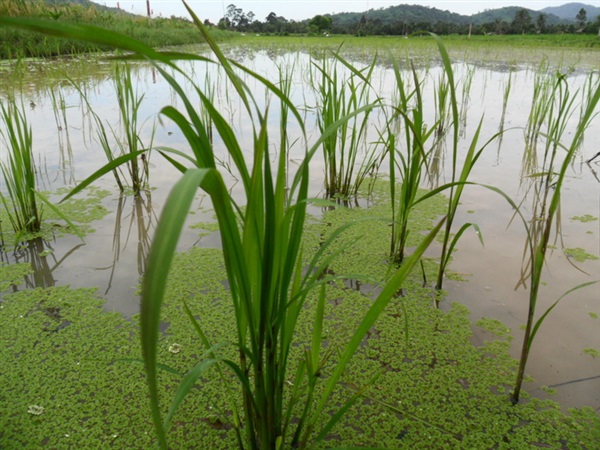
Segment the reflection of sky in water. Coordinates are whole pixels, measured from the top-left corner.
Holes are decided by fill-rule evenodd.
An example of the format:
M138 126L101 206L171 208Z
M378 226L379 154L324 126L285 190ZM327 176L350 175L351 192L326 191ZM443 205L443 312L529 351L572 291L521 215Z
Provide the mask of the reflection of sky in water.
M130 314L137 310L136 288L142 259L160 211L171 186L180 176L157 152L150 156L150 194L136 203L132 197L119 200L114 180L109 174L95 184L108 188L116 194L103 200L111 214L93 225L97 232L88 236L83 247L76 238L61 238L49 244L55 252L45 259L28 257L52 273L38 276L41 284L69 284L74 287L97 286L107 299L106 308ZM456 227L469 220L480 224L486 246L482 248L474 234L465 234L450 270L467 274L468 283L447 282L448 301L462 301L471 309L473 320L486 316L501 319L516 335L515 342L520 343L520 326L526 318L527 291L513 289L519 276L525 236L521 225L516 218L509 226L513 211L500 196L480 187L469 187L464 193ZM520 181L524 148L524 128L527 123L536 71L529 68L515 66L510 61L485 67L459 63L454 66L458 99L466 108L464 136L459 142L459 152L463 155L482 115L481 145L498 132L502 120L503 94L510 76L511 83L501 144L493 141L483 153L472 174L471 181L496 186L519 202L526 189ZM26 88L22 98L33 133L35 153L43 189L51 190L83 180L107 161L97 139L92 117L77 91L63 80L50 77L48 84L40 88L42 69L33 70L21 81ZM600 294L597 286L575 292L561 302L539 332L528 369L542 384L551 385L600 375L600 362L582 353L584 347L600 348L598 325L587 313L599 313ZM600 218L600 189L591 167L600 172L600 165L583 163L600 149L600 121L595 118L563 186L562 218L564 247L579 247L600 256L598 221L583 223L570 218L587 214ZM314 91L310 89L310 57L305 53L230 50L232 56L258 74L277 84L280 66L291 78L291 98L305 121L309 145L317 139ZM182 133L168 119L158 117L159 109L169 104L183 111L184 105L157 71L140 62L132 65L137 92L144 95L140 111L140 138L148 145L155 128L154 145L190 151ZM211 87L206 94L237 133L244 153L252 158L252 134L250 121L229 82L214 64L184 62L180 64L199 88ZM550 256L540 297L541 312L567 290L579 284L600 278L600 261L587 261L580 266L589 276L575 269L559 249ZM81 64L72 74L87 95L93 109L109 127L120 128L114 83L109 78L109 63L91 67L87 78ZM279 139L279 99L266 96L260 82L242 75L261 111L269 104L268 128L273 162ZM558 391L561 403L600 405L600 379L571 384ZM432 64L417 68L426 106L425 121L431 124L436 120L433 90L441 75L441 67ZM390 103L395 81L393 71L382 66L373 71L371 101L380 96ZM323 161L318 152L311 166L313 196L322 195ZM187 229L179 244L182 250L192 245L217 245L216 234L199 240L195 231ZM450 171L450 143L442 151L437 182L446 181ZM190 81L177 74L176 79L181 83L193 107L201 104ZM374 123L366 142L377 141L377 127L383 127L384 114L376 111L371 116ZM572 92L582 89L588 75L575 72L567 78ZM304 153L303 142L298 140L290 150L291 171ZM234 164L225 153L221 140L215 132L215 152L228 168ZM49 89L54 89L56 103L64 99L66 124L61 114L56 119ZM290 115L287 128L292 143L301 136L298 122ZM564 136L568 144L580 112L577 106ZM211 213L203 210L190 217L190 223L211 220ZM228 178L235 196L242 195L234 174ZM208 208L209 200L200 196L194 207ZM471 87L463 97L462 86L471 76ZM404 70L405 82L412 85L412 74ZM539 396L539 383L527 389ZM529 201L524 201L524 211L529 211ZM28 260L26 251L17 259ZM356 60L369 61L367 57L357 56ZM340 74L348 71L338 64Z

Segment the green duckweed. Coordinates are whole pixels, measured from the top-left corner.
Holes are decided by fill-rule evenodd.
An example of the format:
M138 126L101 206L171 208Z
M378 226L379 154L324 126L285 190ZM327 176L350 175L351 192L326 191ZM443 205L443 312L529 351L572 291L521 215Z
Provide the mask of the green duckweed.
M600 419L592 408L573 409L565 414L555 402L528 397L515 407L507 400L518 365L509 353L512 336L506 327L494 319L482 319L476 323L493 334L480 348L471 344L472 331L468 308L452 303L446 313L432 306L436 296L424 285L420 269L411 278L400 296L394 299L368 334L319 422L324 423L354 391L366 385L376 375L380 376L317 448L366 446L393 449L535 448L593 448L600 439ZM151 448L154 440L139 342L138 316L128 320L121 315L104 311L95 290L55 287L14 292L3 297L0 312L0 357L3 369L0 373L0 448ZM345 254L331 265L331 273L349 275L328 285L324 329L325 349L331 355L323 369L323 378L335 368L338 355L381 284L390 274L387 256L389 210L385 207L385 195L375 190L371 209L336 209L323 213L323 220L314 220L307 229L306 256L336 227L351 220L353 224L335 245L345 247ZM204 349L182 307L185 301L212 344L222 343L221 356L236 358L233 310L221 250L195 247L176 256L169 279L162 316L164 331L159 348L159 362L182 374L194 365ZM171 449L196 448L233 449L236 445L225 393L228 388L238 389L233 376L226 372L224 381L213 368L199 381L197 394L188 396L175 416L169 438ZM311 340L314 310L317 300L315 293L309 297L299 322L291 359L292 372ZM166 371L159 375L165 411L180 377ZM414 230L427 229L438 216L434 200L414 218ZM2 283L16 283L24 266L11 275L2 269ZM436 259L424 260L426 278L435 273ZM413 246L420 232L413 232ZM366 272L366 279L353 275Z

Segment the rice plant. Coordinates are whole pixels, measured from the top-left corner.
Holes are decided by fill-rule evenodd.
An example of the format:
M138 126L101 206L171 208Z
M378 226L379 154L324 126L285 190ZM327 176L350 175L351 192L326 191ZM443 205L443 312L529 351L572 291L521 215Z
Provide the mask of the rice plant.
M7 161L0 161L0 166L7 191L7 197L0 192L0 197L4 206L9 213L9 217L13 230L18 234L24 232L36 232L40 230L42 219L42 212L36 199L36 169L32 146L32 131L22 107L19 107L14 99L9 99L0 103L0 130L1 144L3 149L2 154L7 156Z
M370 113L370 108L339 127L338 132L325 140L322 145L325 164L325 185L326 197L331 198L339 197L343 199L355 196L363 181L376 165L379 160L376 147L368 149L367 141ZM334 52L333 59L322 58L321 63L313 61L313 65L317 72L312 78L312 84L317 94L318 102L317 108L318 126L321 133L344 117L369 104L369 96L372 89L370 82L377 61L375 56L370 65L362 69L357 68ZM338 66L338 62L350 72L347 76ZM359 160L360 151L364 152L363 160Z
M439 124L442 118L438 118L434 125L428 129L424 121L424 108L420 85L416 70L412 66L412 74L414 86L413 90L409 91L401 73L397 61L392 59L396 84L398 103L395 107L395 112L388 123L383 137L387 150L389 161L390 189L392 212L392 235L390 251L390 259L397 264L402 264L409 234L408 223L412 208L415 204L423 173L427 172L428 159L434 145L427 149L427 142L432 136L434 132L438 134L440 130ZM397 142L401 133L404 138L404 147ZM400 186L396 185L401 181Z
M435 129L436 137L441 138L445 133L448 126L449 104L449 86L448 81L444 73L441 73L438 78L434 89L435 121L436 125Z
M550 98L540 100L543 104L548 105L548 110L542 112L546 120L545 145L541 167L533 176L537 187L535 192L533 214L530 224L523 218L527 233L527 258L521 282L527 277L530 283L529 292L529 306L518 370L514 388L511 394L512 404L518 403L528 357L536 334L546 317L562 299L572 291L593 284L588 282L577 286L560 296L540 317L536 319L536 310L540 286L547 253L553 233L560 227L559 215L561 190L568 170L582 141L585 131L597 114L595 110L600 100L600 85L596 84L593 91L588 91L580 117L570 145L566 146L561 143L567 122L573 113L574 97L570 92L564 75L558 74L557 78L552 86Z
M336 366L325 379L321 373L324 357L322 328L326 280L321 277L328 263L324 246L306 267L302 257L302 235L305 228L310 161L325 140L339 132L339 128L375 105L365 105L340 118L325 129L313 145L306 152L289 184L286 172L287 148L279 148L274 168L270 156L268 105L264 111L258 107L252 92L238 76L239 71L261 82L272 96L285 103L305 134L301 116L286 95L271 82L241 65L225 58L189 6L188 11L211 48L216 59L225 72L253 126L253 161L246 161L234 130L198 86L194 88L235 165L245 193L245 208L241 208L232 198L219 171L205 124L181 85L165 70L165 66L179 70L173 59L205 59L196 55L159 53L129 38L92 27L48 24L24 19L0 20L27 29L40 30L49 34L84 39L134 52L151 61L180 97L185 113L171 106L162 109L162 114L178 125L188 142L192 155L173 149L161 149L162 154L185 174L172 190L159 220L147 263L142 289L141 320L142 347L151 400L151 408L160 448L168 448L167 433L179 406L209 367L218 365L219 370L230 370L239 382L239 395L229 389L232 418L240 449L306 448L323 440L359 394L352 395L331 417L324 418L323 413L349 361L376 320L442 226L443 221L438 224L383 288L339 355ZM236 349L237 360L220 356L221 343L211 344L188 304L182 305L207 350L198 363L185 374L171 401L171 405L165 418L159 404L158 365L157 361L160 314L168 274L178 238L198 187L210 195L219 225L225 265L235 312L236 342L228 343ZM298 367L290 367L290 351L294 343L294 331L309 292L320 286L313 338ZM70 195L74 194L115 167L139 155L139 151L116 158L80 184ZM340 229L327 242L341 234Z
M448 201L440 261L436 283L436 290L442 290L445 270L451 259L451 254L458 241L465 231L471 227L475 229L480 240L482 239L479 227L474 223L463 224L456 234L452 234L452 226L464 187L472 182L467 181L472 169L486 147L498 135L495 135L478 148L483 119L482 117L468 146L463 165L459 172L458 162L459 157L460 119L454 74L447 51L442 41L438 36L431 34L436 42L441 58L446 81L439 84L447 87L440 88L444 96L448 96L451 115L452 134L451 177L448 182L417 198L416 193L421 181L422 171L427 168L428 159L434 158L441 149L438 139L429 150L425 150L425 143L433 131L440 129L439 121L444 119L445 112L437 112L437 120L428 132L423 121L423 103L420 97L419 84L413 68L416 87L414 93L415 105L410 111L411 116L405 112L401 114L405 124L405 137L407 145L404 155L400 153L399 177L395 175L396 165L394 161L390 163L392 198L394 217L391 251L396 262L402 262L408 229L408 217L412 208L417 204L441 192L447 193ZM401 99L409 97L402 93L403 82L396 65L396 77ZM397 206L395 198L395 183L397 178L402 179L403 183L401 187ZM400 107L407 111L407 101L403 100ZM446 106L438 101L437 106L445 110ZM392 160L396 152L390 152Z
M536 75L534 82L534 87L531 106L525 133L525 147L526 151L523 157L523 166L522 179L533 173L538 165L537 154L537 143L548 112L552 103L553 80L548 75L548 71L546 66L542 65Z
M139 116L140 109L144 96L139 94L134 86L129 65L122 66L117 65L115 69L114 87L118 102L119 114L119 126L114 126L99 116L92 108L87 94L78 84L71 80L71 84L79 93L96 125L96 137L109 162L113 162L121 156L128 155L132 158L126 158L125 171L117 163L111 170L120 191L124 192L128 187L137 196L148 187L149 173L149 158L147 149L151 148L156 126L152 128L150 141L147 145L140 136L142 129Z
M115 76L115 89L117 94L120 116L121 128L124 140L116 139L122 154L127 153L131 154L139 151L145 148L150 148L152 144L145 146L140 136L141 128L139 122L139 113L144 94L140 95L134 87L130 68L127 64L123 67L117 65ZM127 167L129 178L134 195L139 195L141 191L147 187L149 174L148 165L148 153L142 153L139 158L136 157L129 160ZM113 131L116 137L117 133Z
M451 173L449 182L435 189L421 198L425 199L438 192L444 191L448 197L447 216L442 242L442 247L436 285L436 289L441 290L443 286L443 281L446 268L450 261L453 249L464 232L470 228L474 228L479 238L483 243L479 227L474 223L465 223L454 235L451 231L462 193L466 185L470 183L469 178L471 171L487 145L496 138L497 134L479 147L479 139L483 122L482 116L472 138L468 145L462 168L458 168L459 154L460 122L460 116L454 74L448 53L441 39L437 35L432 35L438 47L440 54L445 75L447 79L450 97L449 99L451 114L452 136Z
M499 132L503 133L505 122L506 112L512 86L513 74L512 68L508 74L508 79L504 82L503 89L503 100L501 117L499 127Z

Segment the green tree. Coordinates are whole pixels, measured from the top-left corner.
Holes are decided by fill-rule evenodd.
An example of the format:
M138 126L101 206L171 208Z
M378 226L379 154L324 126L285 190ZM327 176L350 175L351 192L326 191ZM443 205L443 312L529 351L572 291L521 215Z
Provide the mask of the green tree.
M544 33L546 30L547 19L547 15L543 13L540 13L537 18L536 21L536 28L539 34L540 33Z
M587 22L587 11L583 8L581 8L575 18L578 25L580 29L585 27L585 26Z
M324 33L323 32L331 29L332 25L332 18L327 16L320 15L316 15L310 20L309 25L310 29L315 28L320 33Z
M522 8L515 13L515 16L511 24L512 29L513 33L519 33L524 34L528 32L533 28L533 24L530 13L526 9Z

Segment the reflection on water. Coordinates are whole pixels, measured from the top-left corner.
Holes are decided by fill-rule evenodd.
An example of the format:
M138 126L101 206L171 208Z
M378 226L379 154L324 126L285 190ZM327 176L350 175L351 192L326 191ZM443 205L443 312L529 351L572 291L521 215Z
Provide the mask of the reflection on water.
M137 312L139 300L136 293L158 214L172 185L181 175L157 153L151 155L150 188L138 197L120 195L109 174L96 183L114 193L103 201L111 213L93 225L97 231L87 236L85 245L68 236L48 242L37 240L10 254L2 253L3 261L32 263L34 271L23 287L37 287L68 284L74 287L99 286L99 294L106 298L106 308L129 315ZM119 125L118 103L110 77L114 62L101 62L87 68L82 61L54 60L28 68L20 83L24 104L31 104L27 120L33 125L34 151L41 164L44 190L53 191L86 178L107 161L100 144L95 139L95 123L80 92L84 92L94 113L115 130ZM508 55L504 62L493 66L459 62L454 67L460 106L460 154L465 153L482 116L481 143L501 131L500 139L485 149L471 176L474 182L495 186L520 203L527 217L534 216L536 194L532 176L541 163L527 147L525 136L538 70L513 64L514 55ZM463 235L450 270L467 275L468 282L446 281L447 304L457 301L469 306L474 321L485 316L499 319L512 329L518 344L522 337L520 328L526 318L527 292L523 289L513 290L521 275L525 232L513 219L514 211L499 194L471 185L464 192L455 224L474 222L481 227L485 244L482 248L476 235ZM600 360L583 353L583 348L600 348L600 333L592 315L600 313L600 291L596 287L574 292L556 308L539 331L527 370L540 382L525 388L540 396L542 384L561 386L557 399L567 405L600 404ZM562 238L567 248L582 248L594 255L600 254L598 221L584 222L572 218L582 215L600 217L599 167L600 121L595 119L579 152L581 164L572 166L563 187L562 210ZM314 109L316 99L308 84L312 64L309 53L231 48L229 54L277 84L280 67L294 66L289 73L290 97L304 116L309 144L318 138ZM160 109L168 104L181 109L181 102L165 81L151 68L141 63L131 64L132 78L143 98L139 110L141 140L158 146L190 151L183 135L173 123L163 117L154 131L152 126ZM197 86L209 86L207 94L240 137L243 153L250 158L253 136L225 77L214 65L192 62L181 62ZM540 297L540 311L544 311L560 294L577 285L600 277L600 261L587 261L580 266L589 276L574 269L559 247L549 258ZM441 70L433 58L416 68L422 85L426 124L436 123L435 91ZM446 182L453 165L447 158L446 144L442 139L429 156L426 187L434 188ZM266 97L255 79L246 79L260 107L270 104L269 135L273 142L280 140L279 100ZM395 77L389 65L377 66L371 81L378 96L390 99ZM213 137L216 155L227 172L232 194L237 197L243 188L234 182L238 176L217 132ZM317 198L323 195L324 162L318 153L311 165L310 196ZM586 87L587 73L573 72L566 76L572 92ZM187 229L178 247L183 250L200 243L195 231ZM303 145L290 145L289 158L291 170L303 156ZM285 138L292 144L300 138L300 126L289 120ZM193 105L201 104L190 81L173 74L185 88ZM376 127L382 128L383 115L372 114L374 128L366 141L372 143L378 140ZM56 65L66 66L80 90L67 83ZM372 53L346 56L352 63L371 62ZM0 85L14 87L13 78L2 71ZM402 71L410 67L407 55L400 55ZM404 73L408 84L412 78L408 71ZM8 87L0 95L1 99L8 95ZM476 332L474 341L484 338ZM354 288L363 289L356 281Z
M68 258L85 244L81 243L72 247L64 253L61 257L57 257L53 244L55 244L63 251L65 246L58 244L56 240L52 243L40 237L28 241L26 244L16 247L10 254L2 252L2 260L11 263L27 263L31 265L32 273L24 277L24 287L28 289L52 287L56 284L54 272L59 268L64 260Z
M117 203L112 244L113 258L112 264L108 267L99 267L95 270L108 270L110 274L104 295L108 294L111 289L115 274L119 269L119 260L129 246L136 248L137 275L141 277L145 270L146 258L149 252L151 231L154 229L157 218L152 208L151 195L150 191L143 191L138 195L129 197L124 195L119 196ZM127 202L133 203L128 207Z

